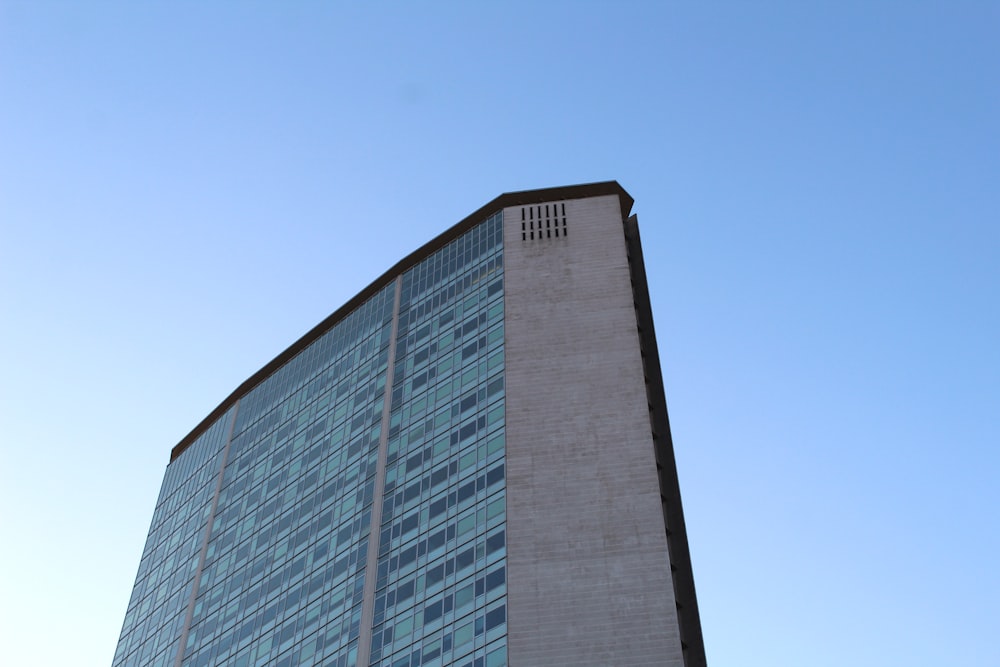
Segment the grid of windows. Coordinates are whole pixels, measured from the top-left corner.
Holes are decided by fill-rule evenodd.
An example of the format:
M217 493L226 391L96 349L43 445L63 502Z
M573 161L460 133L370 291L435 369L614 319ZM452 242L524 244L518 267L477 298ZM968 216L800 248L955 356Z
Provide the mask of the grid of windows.
M113 662L114 667L140 665L147 667L164 667L174 664L198 568L205 532L205 526L217 485L221 457L232 418L231 408L202 434L189 448L190 455L173 460L167 467Z
M502 214L497 214L462 235L379 291L237 401L168 466L122 632L113 667L264 667L355 667L371 651L366 665L488 667L506 666L506 609ZM374 502L380 503L381 526L371 538ZM393 386L387 391L388 365L395 354ZM377 573L365 568L377 550Z
M186 645L184 664L193 667L271 665L278 667L320 665L343 667L356 664L366 557L389 352L394 292L392 286L384 289L251 392L240 405Z
M506 612L502 214L497 214L406 272L402 281L381 523L370 664L386 667L506 666Z

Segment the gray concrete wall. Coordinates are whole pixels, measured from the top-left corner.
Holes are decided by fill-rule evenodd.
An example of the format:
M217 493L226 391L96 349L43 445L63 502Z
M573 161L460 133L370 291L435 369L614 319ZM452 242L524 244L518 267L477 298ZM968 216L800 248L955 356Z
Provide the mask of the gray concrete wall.
M509 663L513 667L570 666L616 667L679 666L683 663L662 513L619 201L614 195L565 202L568 235L522 241L522 206L504 209L506 341L508 596Z

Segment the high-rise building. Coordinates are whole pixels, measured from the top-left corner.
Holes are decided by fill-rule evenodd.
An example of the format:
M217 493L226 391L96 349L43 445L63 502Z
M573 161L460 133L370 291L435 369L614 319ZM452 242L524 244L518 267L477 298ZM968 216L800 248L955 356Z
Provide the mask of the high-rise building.
M503 194L407 257L238 387L171 452L113 665L141 667L261 666L392 667L703 666L705 657L637 224L630 196L615 182Z

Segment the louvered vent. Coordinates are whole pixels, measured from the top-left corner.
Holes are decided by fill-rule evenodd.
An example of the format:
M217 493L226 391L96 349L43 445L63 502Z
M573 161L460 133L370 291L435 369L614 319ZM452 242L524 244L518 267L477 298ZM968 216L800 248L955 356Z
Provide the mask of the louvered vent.
M537 241L567 236L567 224L565 207L564 203L542 204L521 208L522 222L522 241Z

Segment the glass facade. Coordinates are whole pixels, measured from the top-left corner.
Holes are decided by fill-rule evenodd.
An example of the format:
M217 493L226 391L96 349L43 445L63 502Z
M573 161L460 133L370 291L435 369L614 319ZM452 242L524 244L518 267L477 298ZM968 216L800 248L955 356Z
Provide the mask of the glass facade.
M399 275L240 398L168 465L113 664L117 667L297 666L500 667L506 664L505 486L502 215L498 212Z
M126 615L113 664L160 667L174 663L194 583L198 573L207 520L211 515L212 503L218 483L219 468L227 437L226 427L231 421L232 408L190 445L185 456L172 461L166 471Z
M504 388L502 234L500 213L405 273L402 280L379 545L370 665L389 667L427 667L506 664L504 440Z

